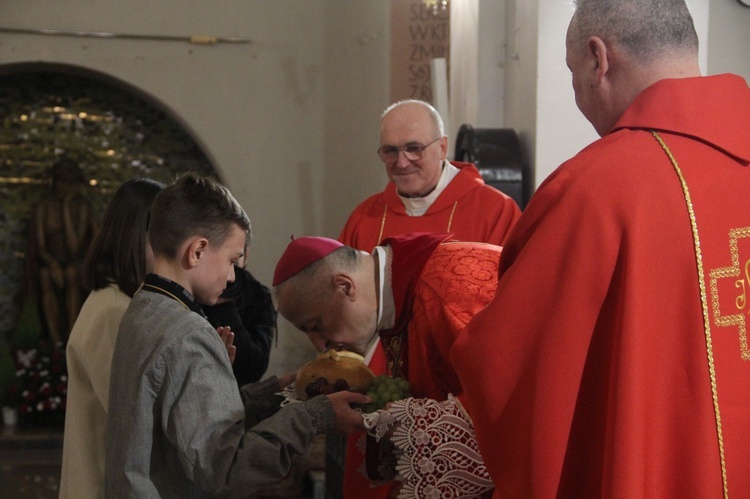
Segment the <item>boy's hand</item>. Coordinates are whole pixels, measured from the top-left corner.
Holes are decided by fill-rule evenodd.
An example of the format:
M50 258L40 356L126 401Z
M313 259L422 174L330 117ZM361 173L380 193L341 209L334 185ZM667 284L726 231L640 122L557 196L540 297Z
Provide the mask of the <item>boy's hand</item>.
M230 364L234 363L236 352L236 348L233 344L234 338L234 334L229 326L220 326L216 328L217 332L224 343L229 357Z
M296 379L297 371L294 371L278 377L280 389L282 390L293 383Z
M336 427L337 431L347 434L356 431L365 431L364 421L361 411L352 408L352 404L356 404L360 405L368 403L371 399L367 396L359 393L344 390L327 395L333 406L336 417Z

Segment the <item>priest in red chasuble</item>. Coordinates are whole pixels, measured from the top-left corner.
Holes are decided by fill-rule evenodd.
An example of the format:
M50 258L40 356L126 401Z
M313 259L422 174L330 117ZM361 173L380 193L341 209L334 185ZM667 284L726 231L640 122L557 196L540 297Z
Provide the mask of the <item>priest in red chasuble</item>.
M380 341L387 360L389 374L409 380L412 398L394 405L397 416L398 430L399 442L392 442L403 454L399 461L399 498L444 497L473 497L488 493L492 486L477 450L470 419L460 402L464 388L455 375L449 356L453 343L471 317L489 302L495 291L500 248L492 244L457 242L448 234L417 233L385 239L372 253L357 250L332 239L316 237L304 237L293 240L277 264L273 282L279 313L307 335L318 350L343 349L365 354L373 341ZM450 449L441 449L441 444L450 442Z
M482 456L494 483L496 497L550 498L555 497L750 497L750 350L747 332L750 306L750 90L744 78L730 74L701 76L698 61L698 40L684 0L579 0L567 32L567 59L578 106L602 137L551 173L533 196L504 247L496 296L472 319L455 344L450 356L461 380Z
M378 155L390 180L383 190L367 198L354 209L339 236L339 241L356 249L369 252L385 238L414 232L451 233L456 240L489 243L502 246L521 212L512 198L484 182L478 170L473 164L447 161L448 141L443 120L438 111L430 104L421 100L407 99L392 104L381 115ZM384 499L389 496L390 486L374 486L364 472L364 435L356 433L346 436L347 444L342 484L344 499ZM369 367L377 374L386 373L385 358L380 344L376 342L366 356ZM328 475L327 480L335 481L338 477Z

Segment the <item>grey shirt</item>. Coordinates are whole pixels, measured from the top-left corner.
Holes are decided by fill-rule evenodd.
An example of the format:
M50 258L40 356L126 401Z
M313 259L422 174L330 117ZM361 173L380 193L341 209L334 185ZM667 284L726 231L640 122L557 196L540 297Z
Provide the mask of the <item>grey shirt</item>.
M279 410L279 399L272 394L279 389L275 377L238 389L225 347L214 328L197 313L190 311L180 302L160 294L140 291L133 298L121 322L113 354L107 429L105 480L107 497L180 497L247 496L282 479L290 469L292 456L306 451L314 435L332 430L335 422L334 412L328 397L317 397L304 403L290 404Z

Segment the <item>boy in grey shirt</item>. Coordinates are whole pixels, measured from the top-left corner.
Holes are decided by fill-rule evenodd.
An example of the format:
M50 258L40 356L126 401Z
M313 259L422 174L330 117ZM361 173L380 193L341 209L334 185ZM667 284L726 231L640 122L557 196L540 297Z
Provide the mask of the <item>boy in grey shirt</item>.
M245 212L226 188L207 178L186 174L158 195L152 209L149 239L154 256L153 269L133 298L121 322L112 361L105 475L107 497L183 497L246 496L283 478L290 469L292 455L304 453L314 436L334 429L344 432L363 430L362 416L349 405L368 402L367 396L349 392L340 392L279 408L279 400L272 395L282 387L276 377L238 389L224 341L206 319L198 303L215 304L227 284L234 279L233 265L243 254L250 224Z

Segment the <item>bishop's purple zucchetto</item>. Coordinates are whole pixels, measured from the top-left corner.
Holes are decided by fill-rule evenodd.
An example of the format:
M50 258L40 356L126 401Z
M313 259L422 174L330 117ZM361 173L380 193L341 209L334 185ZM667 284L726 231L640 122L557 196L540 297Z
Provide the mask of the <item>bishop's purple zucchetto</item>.
M344 246L341 242L329 238L313 236L305 236L292 240L282 255L276 266L273 278L272 285L277 286L313 263L325 257L335 250Z

